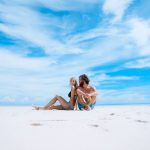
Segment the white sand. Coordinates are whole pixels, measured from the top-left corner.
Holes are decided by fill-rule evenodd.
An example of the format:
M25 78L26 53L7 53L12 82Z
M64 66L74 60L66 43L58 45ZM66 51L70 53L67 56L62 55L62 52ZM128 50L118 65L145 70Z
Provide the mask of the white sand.
M92 111L38 111L34 110L30 107L0 107L0 150L150 150L150 106L101 106Z

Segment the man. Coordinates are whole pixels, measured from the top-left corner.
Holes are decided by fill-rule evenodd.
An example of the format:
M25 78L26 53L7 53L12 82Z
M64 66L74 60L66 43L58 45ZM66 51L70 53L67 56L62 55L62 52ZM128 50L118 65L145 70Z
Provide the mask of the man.
M96 102L96 100L97 92L95 88L89 85L90 80L89 79L87 75L85 74L81 75L79 77L79 86L77 90L78 100L78 106L80 110L89 110L93 109Z

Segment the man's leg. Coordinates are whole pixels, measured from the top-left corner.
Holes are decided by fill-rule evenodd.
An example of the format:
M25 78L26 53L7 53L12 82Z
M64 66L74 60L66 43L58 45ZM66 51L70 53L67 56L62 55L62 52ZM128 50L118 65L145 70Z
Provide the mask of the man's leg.
M87 104L82 94L78 91L77 90L77 94L78 98L77 99L80 104L85 105Z
M89 98L88 101L88 105L95 103L96 99L96 96L93 96Z
M80 110L85 109L87 110L88 108L87 102L85 100L83 96L80 92L77 91L78 99L77 98L78 104L78 106Z
M85 100L82 95L78 95L78 102L84 106L87 105L87 104Z

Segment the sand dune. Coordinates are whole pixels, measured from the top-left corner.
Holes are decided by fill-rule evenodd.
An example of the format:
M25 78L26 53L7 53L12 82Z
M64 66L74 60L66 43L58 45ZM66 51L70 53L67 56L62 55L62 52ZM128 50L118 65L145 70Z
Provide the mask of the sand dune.
M30 107L0 107L0 150L45 150L49 149L56 150L117 150L150 150L150 106L100 106L95 108L95 110L91 111L38 111L34 110Z

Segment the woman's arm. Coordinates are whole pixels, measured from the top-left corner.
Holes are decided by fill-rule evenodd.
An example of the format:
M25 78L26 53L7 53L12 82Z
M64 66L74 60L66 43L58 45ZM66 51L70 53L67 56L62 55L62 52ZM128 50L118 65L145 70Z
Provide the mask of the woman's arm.
M74 107L75 108L77 97L75 94L76 92L76 90L74 86L72 86L71 89L71 95L70 100L72 104Z
M74 110L77 110L78 108L77 99L75 102Z

